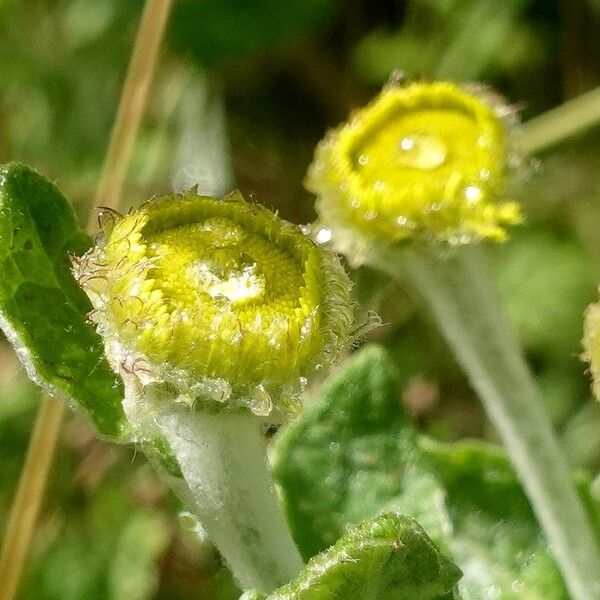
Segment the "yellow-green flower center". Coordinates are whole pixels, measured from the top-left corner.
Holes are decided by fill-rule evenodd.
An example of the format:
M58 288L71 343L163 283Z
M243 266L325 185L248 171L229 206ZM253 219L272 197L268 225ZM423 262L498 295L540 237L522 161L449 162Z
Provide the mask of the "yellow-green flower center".
M204 314L216 307L228 307L240 317L255 312L258 302L268 302L270 310L284 313L293 309L297 291L303 286L302 272L289 258L260 235L245 232L231 220L216 217L197 224L185 225L149 236L147 240L148 254L154 261L153 278L165 297L170 298L178 310L184 312L201 310Z
M600 303L595 303L588 306L585 315L583 344L584 348L584 353L583 358L589 362L590 366L589 370L592 376L592 387L595 397L600 401Z
M441 166L445 163L448 153L448 147L442 140L437 137L424 133L415 132L402 138L398 144L396 149L398 153L397 159L401 166L415 169L430 170ZM368 162L368 155L361 155L362 160Z
M451 83L418 83L386 90L369 106L356 114L350 122L330 133L318 147L307 178L307 187L318 195L317 208L325 224L334 228L355 229L362 234L390 242L417 236L460 243L479 238L502 240L505 236L504 224L519 222L519 209L516 203L504 201L506 192L507 137L504 123L486 103Z
M335 347L347 339L351 318L348 280L337 260L329 253L316 246L298 230L261 207L245 203L239 196L223 200L190 195L156 200L118 222L105 241L81 261L81 281L94 303L101 332L111 341L106 348L117 348L122 368L136 368L124 363L146 361L154 374L157 366L162 376L220 400L219 393L250 404L249 396L279 395L284 389L291 390L317 367L328 361ZM211 394L205 382L220 382L218 393Z

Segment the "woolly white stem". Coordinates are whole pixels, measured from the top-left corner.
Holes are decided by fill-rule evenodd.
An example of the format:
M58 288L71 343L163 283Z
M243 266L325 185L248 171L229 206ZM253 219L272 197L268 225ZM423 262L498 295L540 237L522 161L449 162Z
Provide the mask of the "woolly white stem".
M277 496L268 463L262 421L250 412L212 414L201 410L195 410L160 390L160 386L142 386L132 377L127 377L124 406L127 416L141 438L147 440L161 438L170 450L180 468L182 477L164 474L169 485L199 520L204 529L225 560L243 590L255 588L267 593L295 578L304 565L293 540ZM150 457L156 461L151 450Z
M591 600L600 598L600 555L591 527L539 392L524 359L516 337L504 314L477 248L465 247L456 250L452 256L445 259L432 250L395 250L371 256L369 262L393 276L408 276L431 309L441 330L480 397L488 414L501 436L507 451L526 491L574 600Z
M157 418L157 423L175 455L182 471L187 490L182 488L178 491L191 502L191 507L241 585L245 589L256 588L264 592L269 592L293 579L303 569L303 562L291 536L277 497L267 462L265 442L262 435L258 418L250 414L210 414L180 410Z

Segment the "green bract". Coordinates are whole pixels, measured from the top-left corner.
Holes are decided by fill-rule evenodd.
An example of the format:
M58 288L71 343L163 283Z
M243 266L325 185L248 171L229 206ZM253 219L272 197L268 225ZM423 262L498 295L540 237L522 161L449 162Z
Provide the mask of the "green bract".
M209 400L247 406L258 415L268 415L275 403L278 409L290 408L306 380L315 370L329 363L349 336L352 314L349 280L336 257L315 245L296 228L262 207L245 202L238 192L221 200L189 193L182 196L168 196L152 200L138 210L110 224L94 248L76 262L76 274L95 307L92 317L105 341L107 355L116 370L135 375L144 383L166 382L175 386L184 401Z

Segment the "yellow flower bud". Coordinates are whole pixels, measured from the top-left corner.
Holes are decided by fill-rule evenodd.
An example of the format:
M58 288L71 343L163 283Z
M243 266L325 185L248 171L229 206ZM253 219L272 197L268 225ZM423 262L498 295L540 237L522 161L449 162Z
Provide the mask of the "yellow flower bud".
M595 397L600 400L600 303L594 303L588 307L585 314L583 343L584 349L583 359L589 362L593 382L592 386Z
M295 227L260 206L245 202L238 192L220 200L191 193L152 200L138 210L116 221L101 237L96 246L75 264L76 275L95 307L92 317L105 341L106 351L115 369L135 374L142 382L166 382L175 386L181 396L192 403L207 400L247 406L256 414L269 415L274 401L279 409L290 408L308 376L335 357L341 345L347 341L352 320L351 284L336 256L314 244Z
M389 244L412 238L461 244L480 239L499 241L506 239L505 225L519 223L521 217L518 203L506 201L506 172L509 144L505 123L492 105L451 82L419 83L387 87L371 104L355 113L349 122L330 132L318 146L306 180L306 187L318 196L317 207L322 224L332 230L334 241L344 251L351 249L358 238L365 244L377 241Z

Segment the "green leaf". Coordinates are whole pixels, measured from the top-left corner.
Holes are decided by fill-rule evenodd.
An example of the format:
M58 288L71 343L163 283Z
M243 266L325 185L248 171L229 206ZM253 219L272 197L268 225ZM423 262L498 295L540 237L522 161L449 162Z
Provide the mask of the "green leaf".
M347 600L438 600L451 598L452 591L461 574L459 569L438 550L419 524L412 519L392 513L387 513L362 523L342 537L334 546L313 558L294 581L267 596L267 600L319 600L343 598ZM261 600L259 595L246 594L245 599Z
M386 353L378 347L369 347L350 359L346 367L324 388L319 397L303 414L276 438L273 454L274 472L282 488L285 507L298 545L306 557L326 547L345 532L345 527L390 509L417 519L431 538L444 549L449 550L465 574L458 587L466 600L496 597L506 600L528 599L567 600L568 595L526 498L507 458L500 449L483 443L441 444L417 433L398 401L400 382Z
M425 457L431 459L430 466L438 476L446 491L446 502L454 528L449 542L454 558L467 575L461 589L466 598L498 597L509 600L517 600L525 597L529 600L568 600L569 596L525 495L504 452L498 448L483 443L467 442L456 444L440 444L422 437L421 446Z
M300 549L306 559L333 544L345 530L346 523L358 523L382 510L391 510L414 517L435 540L444 540L443 532L451 526L443 504L443 491L435 477L421 468L418 462L416 431L406 426L407 416L397 399L398 379L383 349L373 346L353 358L348 365L323 391L318 401L311 406L278 437L274 450L274 472L285 492L284 497L289 521Z
M78 225L72 208L57 188L36 172L22 164L11 163L0 170L0 324L32 379L55 396L74 402L87 412L101 433L111 437L121 437L124 433L124 416L121 404L122 384L110 368L104 356L102 341L85 317L91 309L89 301L72 276L70 269L70 256L83 254L93 242Z

